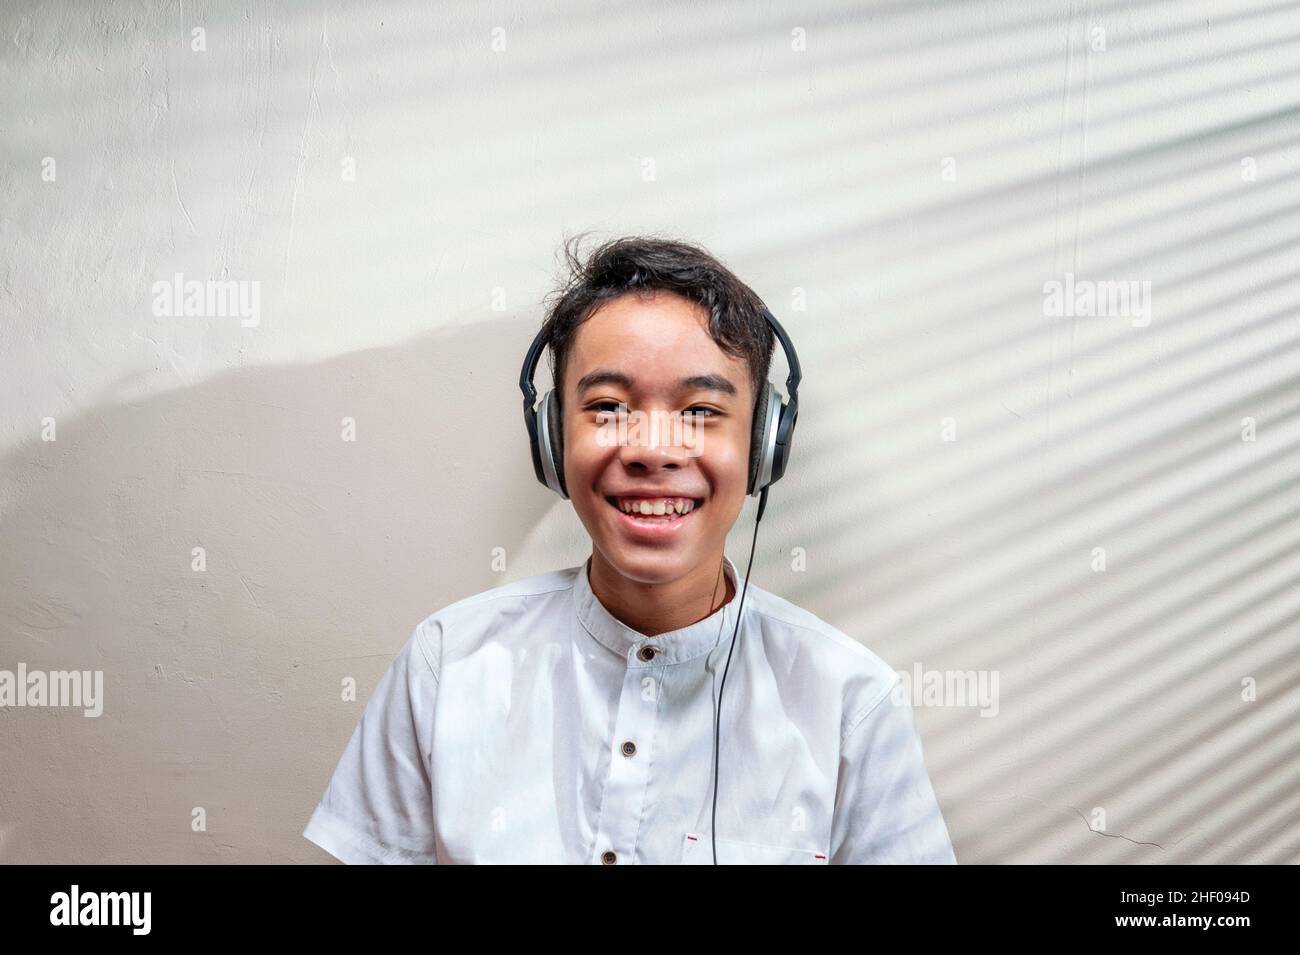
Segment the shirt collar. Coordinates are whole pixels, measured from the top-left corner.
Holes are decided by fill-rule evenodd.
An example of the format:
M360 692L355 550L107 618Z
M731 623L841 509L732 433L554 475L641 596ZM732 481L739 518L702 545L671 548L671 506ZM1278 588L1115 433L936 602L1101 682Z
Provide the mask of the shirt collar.
M655 666L682 662L707 653L729 636L735 625L735 615L741 589L735 565L724 555L725 572L733 587L733 598L709 616L683 628L649 637L624 624L605 607L592 591L589 578L591 558L578 568L574 584L574 600L577 616L583 627L600 643L628 661L629 666ZM647 646L654 648L654 653L648 661L640 651Z

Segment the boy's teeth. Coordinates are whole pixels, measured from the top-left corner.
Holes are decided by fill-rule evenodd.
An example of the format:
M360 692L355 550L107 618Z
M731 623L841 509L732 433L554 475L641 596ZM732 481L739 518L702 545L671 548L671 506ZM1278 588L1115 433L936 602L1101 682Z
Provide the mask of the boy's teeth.
M676 498L674 499L620 499L619 503L621 510L627 513L645 515L687 514L694 508L694 499Z

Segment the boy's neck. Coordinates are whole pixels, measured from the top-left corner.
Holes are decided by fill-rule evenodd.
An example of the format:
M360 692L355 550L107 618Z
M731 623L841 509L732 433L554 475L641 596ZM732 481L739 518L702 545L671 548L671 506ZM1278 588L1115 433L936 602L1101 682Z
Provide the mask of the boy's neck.
M655 636L684 628L710 616L734 597L736 589L725 572L721 550L712 561L706 561L676 580L658 584L646 584L626 578L594 549L588 567L584 566L592 593L612 615L629 627L646 636Z

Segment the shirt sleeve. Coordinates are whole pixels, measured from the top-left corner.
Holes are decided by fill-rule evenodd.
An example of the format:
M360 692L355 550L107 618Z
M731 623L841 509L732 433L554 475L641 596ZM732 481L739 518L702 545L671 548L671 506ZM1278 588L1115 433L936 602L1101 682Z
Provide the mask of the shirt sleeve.
M302 835L347 864L437 864L430 760L440 647L438 625L431 620L420 624L394 660L371 696L322 797Z
M953 848L924 763L921 743L910 704L905 696L897 700L893 689L901 682L896 675L890 687L850 729L841 747L835 810L832 823L831 864L956 864Z

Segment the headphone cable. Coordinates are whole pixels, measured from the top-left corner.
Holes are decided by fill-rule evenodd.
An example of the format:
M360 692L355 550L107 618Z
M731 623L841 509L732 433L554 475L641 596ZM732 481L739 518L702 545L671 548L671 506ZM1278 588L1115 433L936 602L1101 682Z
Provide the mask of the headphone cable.
M710 840L712 846L713 864L717 865L716 813L717 809L719 754L720 720L722 697L730 661L740 623L744 600L754 556L758 526L764 511L769 487L764 487L761 491L750 555L733 632L718 694L717 708L715 714L715 728L713 752L713 792Z

